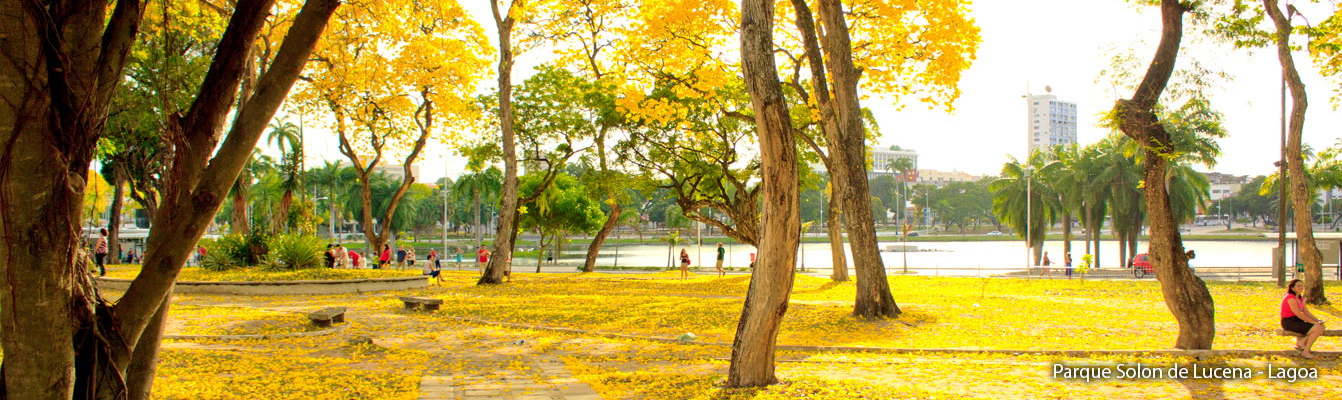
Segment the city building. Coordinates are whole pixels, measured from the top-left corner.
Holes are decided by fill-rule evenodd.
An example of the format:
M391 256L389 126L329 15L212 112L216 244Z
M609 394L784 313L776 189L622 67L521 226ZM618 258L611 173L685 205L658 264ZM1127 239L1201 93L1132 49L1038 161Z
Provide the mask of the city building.
M1209 200L1215 201L1231 197L1238 193L1244 184L1247 184L1252 178L1246 175L1241 176L1212 172L1204 174L1210 185L1209 196Z
M895 159L910 159L912 168L911 172L906 179L911 182L918 181L918 153L910 149L903 149L898 146L892 146L888 149L879 149L873 148L871 151L871 157L872 161L868 175L868 179L883 175L889 175L898 178L899 173L891 170L890 166Z
M1078 112L1076 103L1058 100L1056 96L1049 94L1028 96L1028 102L1029 132L1027 137L1028 151L1032 153L1037 150L1044 151L1058 145L1071 145L1077 143Z
M979 180L984 177L978 176L959 171L940 171L928 169L918 170L916 183L919 184L931 185L940 188L951 182L971 182Z
M379 164L371 170L372 175L375 175L379 173L385 174L387 178L393 181L402 181L404 178L404 169L403 165L397 164ZM419 165L411 165L411 173L418 183L426 183L418 181L422 175L421 176L419 169Z

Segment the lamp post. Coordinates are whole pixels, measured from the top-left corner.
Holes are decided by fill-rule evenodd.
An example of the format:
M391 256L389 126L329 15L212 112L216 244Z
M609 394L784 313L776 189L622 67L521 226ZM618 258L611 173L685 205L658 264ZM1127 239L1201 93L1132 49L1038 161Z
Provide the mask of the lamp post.
M1030 101L1031 96L1029 84L1027 81L1026 90L1026 94L1022 97L1026 100L1027 108L1027 151L1024 158L1026 164L1025 175L1027 183L1027 194L1026 198L1027 208L1027 217L1025 222L1026 228L1025 269L1028 278L1030 275L1030 269L1031 263L1030 254L1030 250L1032 242L1030 229L1032 220L1032 186L1030 158L1031 130L1031 120L1033 117L1033 112Z

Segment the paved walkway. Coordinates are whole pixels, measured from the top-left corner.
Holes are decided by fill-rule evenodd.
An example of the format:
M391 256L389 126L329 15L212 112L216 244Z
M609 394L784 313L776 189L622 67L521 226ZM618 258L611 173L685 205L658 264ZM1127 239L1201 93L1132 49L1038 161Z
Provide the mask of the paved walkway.
M475 374L471 375L434 376L426 375L421 379L419 400L437 399L460 399L464 400L479 399L550 400L595 400L601 398L594 390L568 373L562 361L552 356L527 357L537 373L533 373L528 370L512 370L504 371L501 377Z

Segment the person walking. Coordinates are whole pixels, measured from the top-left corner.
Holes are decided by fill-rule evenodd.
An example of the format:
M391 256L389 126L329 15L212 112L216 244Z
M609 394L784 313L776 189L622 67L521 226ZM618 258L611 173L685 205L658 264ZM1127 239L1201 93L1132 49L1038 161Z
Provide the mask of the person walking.
M379 257L378 269L386 269L390 267L391 252L389 244L384 244L383 249Z
M725 272L723 269L723 263L725 256L725 250L722 243L720 241L717 245L717 251L715 268L716 268L719 277L725 276Z
M489 250L487 250L485 246L482 244L477 252L477 265L481 276L483 276L491 254Z
M407 253L405 248L398 248L396 255L397 269L399 270L404 269L405 265L405 261Z
M99 270L99 276L105 276L105 262L108 252L108 239L107 241L108 232L106 228L100 228L100 235L95 244L94 255L95 263Z
M689 276L688 271L688 267L690 264L690 259L686 249L683 248L680 254L680 264L681 272L680 277L683 279L688 279Z
M1301 351L1301 357L1308 359L1316 359L1311 351L1313 345L1324 332L1326 328L1323 321L1314 316L1308 309L1306 305L1306 298L1297 291L1301 285L1301 279L1295 279L1289 282L1287 293L1282 300L1280 312L1282 329L1302 335L1296 341L1296 349Z

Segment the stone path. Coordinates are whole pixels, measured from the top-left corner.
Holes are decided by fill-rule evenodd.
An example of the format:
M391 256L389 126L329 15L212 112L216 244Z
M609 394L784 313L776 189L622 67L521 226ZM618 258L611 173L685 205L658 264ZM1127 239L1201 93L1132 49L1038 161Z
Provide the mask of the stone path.
M548 400L595 400L600 399L599 395L587 385L572 377L567 371L562 361L552 356L539 356L528 359L536 368L537 374L516 370L505 371L502 377L481 375L425 376L421 378L419 400L442 399L458 399L462 400L481 399Z

